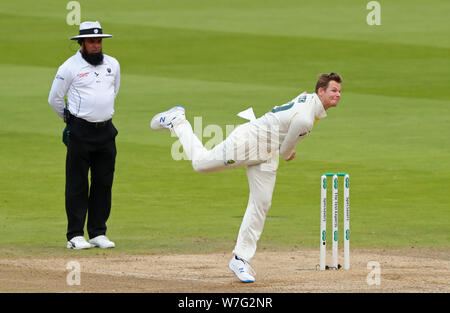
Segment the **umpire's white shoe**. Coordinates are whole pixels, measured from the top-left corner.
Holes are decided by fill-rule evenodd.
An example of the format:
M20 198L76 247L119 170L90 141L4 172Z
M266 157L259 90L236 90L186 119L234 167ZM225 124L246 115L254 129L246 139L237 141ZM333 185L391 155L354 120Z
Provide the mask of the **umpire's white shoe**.
M115 247L115 243L109 240L106 236L102 235L101 235L91 239L89 241L93 246L105 249L108 248L113 248Z
M75 237L74 237L67 242L67 248L70 249L88 249L93 247L93 245L87 242L85 238L82 236L77 236Z
M245 260L241 259L236 256L234 256L229 263L228 266L230 269L242 282L247 283L253 283L255 280L254 276L255 274L254 270L251 267Z
M182 106L178 105L166 111L156 114L152 119L150 125L150 127L154 130L169 129L173 127L173 123L175 119L180 118L185 118L185 110Z

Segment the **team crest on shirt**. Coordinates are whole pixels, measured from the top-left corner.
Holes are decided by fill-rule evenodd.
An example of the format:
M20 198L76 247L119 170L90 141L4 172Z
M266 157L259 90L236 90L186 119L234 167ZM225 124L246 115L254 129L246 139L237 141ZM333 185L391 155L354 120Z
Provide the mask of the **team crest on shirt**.
M114 74L112 74L112 72L111 68L107 68L107 72L106 76L114 76Z

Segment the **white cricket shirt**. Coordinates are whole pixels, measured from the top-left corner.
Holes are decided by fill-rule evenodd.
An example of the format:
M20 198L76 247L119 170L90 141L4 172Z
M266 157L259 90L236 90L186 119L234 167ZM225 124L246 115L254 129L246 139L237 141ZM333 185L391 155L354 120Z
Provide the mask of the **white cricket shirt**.
M64 96L67 95L68 108L72 115L79 117L90 122L102 122L111 119L114 113L114 101L118 93L120 85L120 66L118 61L112 57L104 54L103 64L96 66L90 64L84 60L79 50L76 54L64 62L59 68L53 82L49 96L48 101L51 106L58 115L63 119L64 100Z
M316 93L310 94L301 94L288 103L276 107L255 121L255 122L260 123L266 127L276 127L278 132L278 143L281 157L286 160L290 157L295 150L295 146L309 134L317 120L327 117L327 115L322 103Z

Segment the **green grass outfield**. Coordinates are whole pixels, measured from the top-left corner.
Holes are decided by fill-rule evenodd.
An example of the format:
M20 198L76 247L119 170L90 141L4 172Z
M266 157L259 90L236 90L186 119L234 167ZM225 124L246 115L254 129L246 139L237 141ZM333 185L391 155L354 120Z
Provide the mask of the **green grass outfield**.
M82 20L100 20L105 32L113 34L114 38L104 40L104 52L116 57L121 62L122 82L113 120L120 133L117 139L118 154L108 235L117 243L117 248L107 253L202 253L232 250L247 202L248 187L244 168L206 175L193 172L189 162L171 160L170 147L175 140L166 132L151 132L148 123L154 114L176 104L183 104L192 123L196 116L203 116L203 124L234 125L245 122L235 114L252 105L258 117L306 90L312 93L317 73L337 71L345 78L339 108L328 110L328 117L317 124L309 137L298 146L296 160L287 163L281 160L271 209L259 245L259 249L287 249L318 248L319 232L320 175L325 172L348 172L351 176L351 246L355 248L450 247L449 220L450 134L450 29L448 19L450 4L447 0L421 1L417 0L381 1L381 26L370 26L366 24L367 1L263 1L259 0L177 1L119 1L93 1L81 0ZM18 1L2 1L0 14L0 256L21 256L69 254L65 247L66 218L64 206L64 184L65 146L61 143L62 122L48 105L47 98L57 68L77 50L77 44L68 40L79 28L65 24L67 10L65 1ZM79 254L105 253L94 249Z

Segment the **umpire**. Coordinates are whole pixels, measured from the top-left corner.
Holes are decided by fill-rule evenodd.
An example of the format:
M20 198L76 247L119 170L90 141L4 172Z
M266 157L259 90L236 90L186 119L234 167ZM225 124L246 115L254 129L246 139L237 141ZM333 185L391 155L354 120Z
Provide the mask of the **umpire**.
M85 249L93 247L112 248L116 245L105 236L107 228L106 223L110 214L111 204L111 194L115 165L116 151L115 138L118 133L112 122L112 117L114 113L114 101L118 93L120 84L120 65L115 58L102 53L102 38L112 37L112 35L104 34L99 22L82 22L79 28L79 35L70 39L77 40L81 48L59 67L51 88L48 101L52 108L66 122L66 127L63 132L63 142L67 145L65 203L68 222L67 235L67 248L76 249ZM84 227L87 215L87 231L90 239L88 243L84 236ZM89 169L91 176L89 188Z

